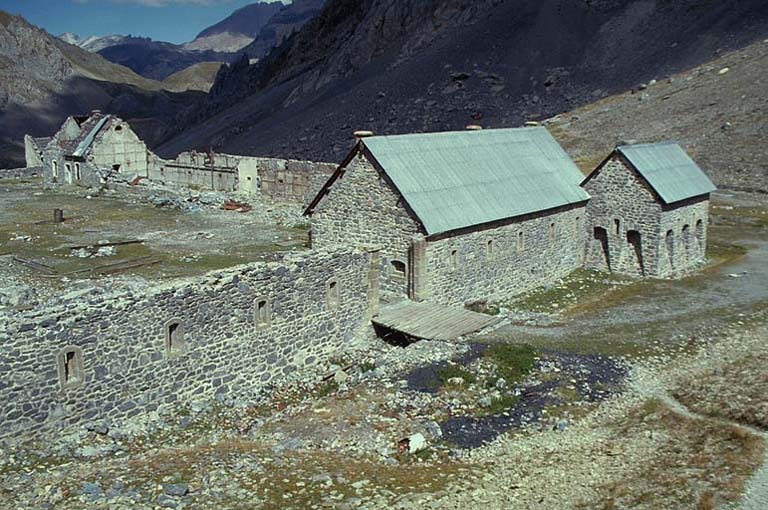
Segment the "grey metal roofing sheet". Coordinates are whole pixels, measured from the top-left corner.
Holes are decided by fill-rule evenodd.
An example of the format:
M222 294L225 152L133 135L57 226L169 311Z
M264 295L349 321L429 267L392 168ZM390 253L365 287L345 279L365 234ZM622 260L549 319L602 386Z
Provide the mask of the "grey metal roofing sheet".
M82 157L94 141L95 137L105 124L110 120L111 116L107 115L100 119L92 129L88 130L86 128L87 123L83 125L84 130L87 134L79 143L72 155L78 157Z
M717 189L708 177L677 143L670 142L643 144L621 146L617 148L647 181L663 200L667 204L713 192Z
M577 167L544 127L504 129L369 137L362 142L378 162L420 220L430 235L585 201L590 197L579 185L583 177Z

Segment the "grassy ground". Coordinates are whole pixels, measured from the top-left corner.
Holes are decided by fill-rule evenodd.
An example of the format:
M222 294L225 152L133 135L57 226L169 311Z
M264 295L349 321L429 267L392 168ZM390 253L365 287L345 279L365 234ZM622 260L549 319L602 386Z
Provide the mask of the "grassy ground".
M0 186L0 197L5 204L0 214L0 255L10 254L47 264L62 273L148 256L161 260L161 264L132 270L128 273L151 278L195 275L265 258L284 249L277 246L274 241L291 239L307 242L307 229L260 224L257 212L245 214L215 210L198 213L186 213L172 209L158 208L129 198L86 198L77 194L41 190L34 184L17 183L13 186ZM116 247L116 256L80 259L72 256L68 246L129 239L145 239L144 243ZM53 208L64 209L66 221L60 225L52 223ZM89 277L88 272L70 278Z

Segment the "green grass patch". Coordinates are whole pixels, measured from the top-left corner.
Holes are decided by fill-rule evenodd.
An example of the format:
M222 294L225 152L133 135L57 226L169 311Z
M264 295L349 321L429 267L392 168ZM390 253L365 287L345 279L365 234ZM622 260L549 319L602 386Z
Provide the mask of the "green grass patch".
M529 292L509 304L509 308L524 310L539 313L549 313L567 310L587 302L602 301L605 295L629 284L633 280L618 275L583 269L579 269L564 278L558 284L548 287L542 287Z
M494 362L497 376L505 379L507 383L512 384L529 374L534 367L536 352L532 346L527 344L494 344L485 351L484 356Z
M364 363L360 363L359 368L361 373L364 373L372 371L376 369L376 364L371 362L362 362Z
M317 396L323 398L321 397L326 397L335 392L339 389L339 383L334 380L330 380L325 382L318 387L316 391Z
M464 367L453 364L449 364L437 371L438 378L442 386L448 385L450 380L454 378L461 378L468 384L474 383L476 381L476 377Z

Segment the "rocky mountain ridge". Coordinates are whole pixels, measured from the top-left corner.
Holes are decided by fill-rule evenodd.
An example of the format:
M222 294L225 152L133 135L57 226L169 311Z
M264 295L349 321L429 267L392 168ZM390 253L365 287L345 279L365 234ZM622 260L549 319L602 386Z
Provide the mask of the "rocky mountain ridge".
M259 34L264 26L269 22L271 18L284 8L282 2L259 2L247 5L237 10L227 18L207 28L199 33L194 40L184 45L186 50L200 51L211 50L219 52L236 52L251 43Z

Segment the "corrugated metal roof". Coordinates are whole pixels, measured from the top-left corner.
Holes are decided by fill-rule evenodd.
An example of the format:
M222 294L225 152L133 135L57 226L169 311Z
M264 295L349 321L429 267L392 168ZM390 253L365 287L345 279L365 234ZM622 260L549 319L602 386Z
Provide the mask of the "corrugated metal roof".
M585 201L590 197L579 185L583 175L544 127L529 128L501 129L372 137L363 139L363 143L392 181L424 226L428 234L435 234Z
M616 149L631 163L662 199L667 204L713 192L717 189L708 177L677 143L670 142L621 146Z
M87 134L79 143L76 149L74 150L72 155L76 157L82 157L94 141L95 137L105 124L110 120L111 116L108 115L98 120L97 124L91 129L87 130L85 125L83 125L84 130Z

